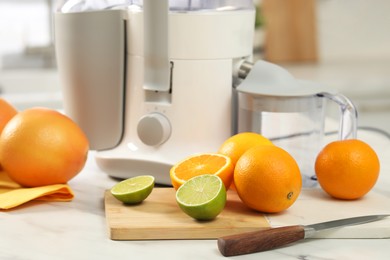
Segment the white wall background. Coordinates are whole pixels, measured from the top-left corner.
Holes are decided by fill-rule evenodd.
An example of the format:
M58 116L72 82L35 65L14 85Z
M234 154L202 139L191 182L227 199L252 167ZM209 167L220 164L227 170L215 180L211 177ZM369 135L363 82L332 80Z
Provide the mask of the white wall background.
M22 52L26 47L44 46L50 43L50 33L48 10L45 0L0 0L0 56L5 54ZM1 60L0 62L0 69L1 67Z
M378 59L390 58L390 0L317 0L317 8L319 47L319 53L321 60L328 61L328 60L353 59L361 58ZM0 0L0 56L9 53L21 52L27 46L42 46L47 45L50 41L50 33L47 0ZM255 2L261 2L261 0L255 0Z
M296 77L312 80L337 88L341 92L353 98L358 104L361 111L374 111L366 115L367 124L390 130L390 125L386 124L390 110L390 0L317 0L317 21L320 62L315 66L309 64L305 66L293 65L289 69ZM0 0L0 90L8 88L23 93L43 92L45 97L39 97L39 102L50 100L61 100L59 96L52 97L52 92L59 91L59 85L56 70L32 70L20 72L15 70L2 71L2 56L20 54L28 47L47 46L50 42L50 34L48 0ZM50 93L50 98L47 98L46 92ZM263 0L253 0L258 3ZM25 105L22 101L20 107ZM30 100L32 94L28 94Z
M318 33L319 41L319 53L322 60L332 60L365 58L374 59L390 59L390 0L317 0Z

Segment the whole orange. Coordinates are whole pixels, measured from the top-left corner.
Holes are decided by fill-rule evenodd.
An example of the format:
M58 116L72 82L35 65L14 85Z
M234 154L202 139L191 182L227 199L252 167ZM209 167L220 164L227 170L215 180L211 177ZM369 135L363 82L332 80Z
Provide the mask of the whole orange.
M299 168L293 157L287 152L280 147L267 145L253 147L244 153L237 162L234 172L234 181L237 192L241 200L249 207L255 210L267 213L273 213L280 212L288 208L295 202L299 195L302 187L302 180Z
M355 139L348 140L335 141L326 145L318 155L315 164L315 169L318 181L323 190L334 198L350 200L360 198L369 192L374 186L378 178L380 169L380 163L377 155L371 147L363 141Z
M17 114L18 112L13 106L6 101L4 99L0 98L0 134L5 126L11 118Z
M4 169L7 173L14 181L24 186L32 187L55 184L65 183L78 174L84 166L86 161L89 147L87 138L80 128L70 119L66 116L56 111L43 108L32 108L19 113L10 120L3 130L0 136L0 160Z
M226 140L224 142L219 149L217 153L230 157L234 168L238 160L247 150L254 147L258 145L274 145L271 141L260 134L253 132L243 132L232 136ZM234 182L233 182L230 187L232 190L236 190Z
M252 132L243 132L232 136L226 140L224 142L219 149L218 153L225 155L231 158L233 165L235 165L240 157L249 149L255 146L260 145L273 145L271 141L260 134Z
M11 118L17 114L18 112L12 105L5 100L1 98L0 99L0 134L5 126ZM2 169L1 162L0 160L0 170Z

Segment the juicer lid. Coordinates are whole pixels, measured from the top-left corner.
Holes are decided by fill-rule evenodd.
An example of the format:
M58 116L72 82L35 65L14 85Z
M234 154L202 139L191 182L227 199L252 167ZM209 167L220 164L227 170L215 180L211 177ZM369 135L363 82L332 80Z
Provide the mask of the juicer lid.
M255 64L241 84L237 87L237 91L239 92L257 96L275 96L286 97L309 96L324 92L331 93L335 92L318 83L310 81L297 79L285 69L278 65L261 60L258 60Z
M66 0L57 2L57 11L63 13L86 12L90 11L105 10L125 8L132 5L139 6L142 1L138 0L108 0L104 1L86 0Z
M250 10L255 9L252 0L199 0L195 1L191 0L169 0L169 10L175 12L190 12L211 11L224 12L222 11ZM142 10L144 0L107 0L103 1L89 0L65 0L59 2L57 5L57 10L62 13L83 12L91 11L115 9L138 8L138 10Z

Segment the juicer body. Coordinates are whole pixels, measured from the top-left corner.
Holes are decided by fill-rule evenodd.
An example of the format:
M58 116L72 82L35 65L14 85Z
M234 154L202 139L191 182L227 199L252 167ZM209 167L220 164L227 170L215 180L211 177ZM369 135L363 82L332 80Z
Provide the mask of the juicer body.
M87 135L92 149L97 151L95 155L98 166L113 177L126 178L144 174L153 175L159 184L170 184L169 171L173 165L193 153L216 152L223 141L235 133L236 117L236 95L233 86L234 76L241 62L251 59L255 10L195 12L168 12L168 28L169 86L163 90L145 86L145 39L144 19L142 10L108 10L79 13L57 13L55 19L57 61L63 87L65 112L80 125Z

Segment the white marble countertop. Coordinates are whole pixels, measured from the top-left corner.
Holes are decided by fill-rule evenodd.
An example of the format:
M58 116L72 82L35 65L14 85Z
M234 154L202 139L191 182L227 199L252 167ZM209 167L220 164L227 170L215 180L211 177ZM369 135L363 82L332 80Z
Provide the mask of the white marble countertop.
M69 183L75 193L75 199L71 202L30 202L16 209L7 211L0 211L0 259L115 259L224 259L218 250L216 240L123 241L111 241L108 236L103 203L103 194L105 190L111 188L117 181L109 177L98 169L91 152L86 166L82 172ZM293 245L270 251L234 257L231 259L390 259L390 239L310 239ZM377 191L390 197L390 140L382 135L372 132L359 132L359 138L366 141L378 152L381 162L381 173L379 181L375 187Z

